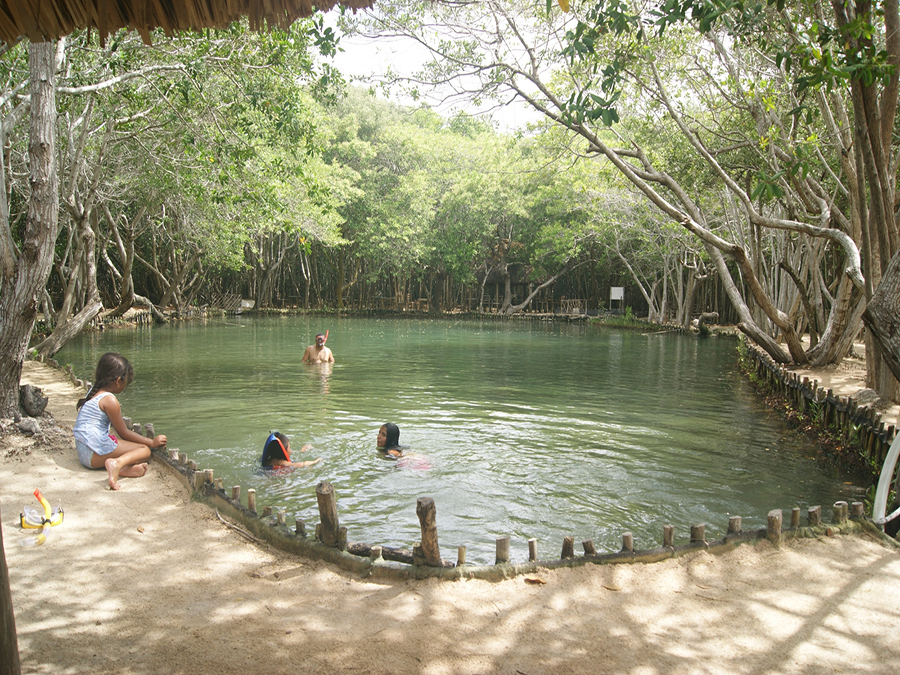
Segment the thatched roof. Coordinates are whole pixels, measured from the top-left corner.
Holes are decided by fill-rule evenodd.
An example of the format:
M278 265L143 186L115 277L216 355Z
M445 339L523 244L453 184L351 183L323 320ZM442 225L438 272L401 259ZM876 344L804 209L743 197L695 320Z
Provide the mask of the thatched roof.
M9 45L23 36L34 42L56 39L78 29L88 28L99 32L101 39L121 28L137 30L148 44L151 30L161 28L168 34L182 30L226 27L243 16L247 16L253 30L275 27L286 28L298 18L310 16L315 9L327 11L339 3L335 0L317 0L315 7L310 0L0 0L0 39ZM340 0L339 4L354 9L371 7L374 0Z

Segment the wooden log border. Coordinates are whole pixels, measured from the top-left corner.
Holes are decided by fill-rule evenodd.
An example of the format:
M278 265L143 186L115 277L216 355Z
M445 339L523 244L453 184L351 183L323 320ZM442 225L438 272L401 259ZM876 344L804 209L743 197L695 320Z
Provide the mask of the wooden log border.
M808 377L801 377L775 361L757 346L742 337L742 352L746 355L749 374L773 392L782 396L793 406L812 421L817 422L823 430L837 433L845 445L855 450L862 464L873 469L876 478L897 432L894 425L886 427L879 413L871 406L861 406L851 397L841 397L818 386L818 380L810 381ZM894 481L895 490L900 491L900 465Z
M499 581L542 570L596 564L601 565L657 562L701 551L718 554L731 550L744 543L768 540L777 545L794 538L809 538L866 532L879 538L889 545L900 550L900 542L886 535L868 519L860 515L865 512L861 503L836 502L832 508L832 524L823 524L820 506L808 509L806 526L799 525L799 508L791 510L790 527L782 528L780 509L770 511L768 527L750 531L742 531L740 516L729 517L726 534L720 539L709 539L706 523L693 525L688 532L679 533L689 542L676 545L674 527L666 525L660 534L664 546L636 551L631 532L622 533L622 549L609 553L596 552L592 539L583 541L584 554L578 556L574 550L574 536L561 537L562 553L558 559L537 560L537 543L535 539L527 540L528 562L511 562L509 552L509 536L497 537L497 562L493 565L466 564L465 546L458 547L457 562L441 560L439 566L428 564L412 551L346 541L346 528L340 527L339 546L329 545L307 536L305 520L296 516L293 526L288 526L284 507L267 507L258 515L255 503L241 504L241 486L225 488L223 479L213 479L210 470L191 468L194 462L184 460L184 453L163 447L152 450L153 458L180 481L196 500L205 503L233 521L237 522L254 536L281 550L332 563L344 570L365 578L416 579L437 578L449 580L476 579ZM432 521L430 513L426 520L430 531Z
M339 527L336 510L326 518L331 529L337 528L336 540L329 545L307 536L305 520L296 517L293 529L286 524L286 510L282 507L266 507L261 517L256 511L255 490L247 490L248 503L246 507L240 502L241 486L234 485L227 493L222 478L214 478L212 470L203 469L176 448L163 447L151 449L152 458L172 474L195 499L239 522L254 536L281 550L332 563L344 570L367 578L416 579L437 578L449 580L476 579L499 581L540 570L596 564L652 563L701 551L717 554L729 551L744 543L768 540L777 546L786 540L865 532L900 550L900 544L865 517L862 503L835 502L832 509L832 525L822 524L820 505L808 508L807 526L799 526L799 508L792 509L790 527L783 530L782 511L769 511L767 528L742 532L740 516L729 517L727 533L721 540L707 539L705 523L691 526L689 544L674 545L674 528L669 524L662 528L663 547L635 551L631 532L623 532L623 549L612 553L597 553L591 540L583 541L584 554L579 556L574 553L574 536L563 537L563 552L559 559L536 560L537 543L535 539L527 540L529 562L515 563L509 561L509 537L498 538L498 562L493 565L466 565L465 546L458 547L457 564L444 560L437 564L416 564L418 556L401 549L348 542L345 527ZM857 406L852 399L836 399L830 391L825 395L815 381L810 387L807 377L800 383L798 378L745 341L747 355L755 362L756 373L783 393L792 392L802 410L810 401L825 405L822 417L826 424L842 420L847 429L857 432L868 420L868 430L859 436L863 451L871 449L882 462L895 433L893 425L885 430L877 415ZM154 425L133 423L136 433L154 433ZM430 529L433 521L430 513L426 519L420 515L423 529ZM67 371L75 385L86 387L86 383L76 379L70 366ZM51 365L61 368L55 360L47 359ZM430 537L437 543L436 530Z

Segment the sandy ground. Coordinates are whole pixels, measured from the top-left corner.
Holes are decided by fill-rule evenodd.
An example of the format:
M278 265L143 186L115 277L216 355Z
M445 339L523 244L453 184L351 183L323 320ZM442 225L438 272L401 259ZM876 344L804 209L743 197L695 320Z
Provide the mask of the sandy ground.
M70 432L77 391L44 365L28 363L23 379L43 388L58 426L44 418L44 442L38 444L17 434L4 434L0 447L0 510L24 673L216 674L331 673L511 674L516 675L626 673L634 675L703 673L744 674L897 673L900 669L900 554L871 537L842 536L792 542L777 549L766 543L745 545L723 556L700 553L652 565L595 566L548 571L498 583L478 581L440 582L366 581L353 578L327 564L292 557L248 543L218 521L206 506L188 501L185 491L157 464L144 479L123 479L121 492L106 490L105 473L88 471L78 464ZM42 547L24 548L17 515L36 487L65 508L65 520Z

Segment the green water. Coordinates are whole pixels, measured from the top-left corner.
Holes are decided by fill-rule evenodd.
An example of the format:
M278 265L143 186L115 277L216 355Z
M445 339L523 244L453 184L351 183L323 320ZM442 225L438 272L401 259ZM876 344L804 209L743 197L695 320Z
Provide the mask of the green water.
M813 460L811 447L762 406L734 367L736 342L722 338L703 339L671 333L650 335L591 326L553 323L300 317L294 316L219 320L89 334L68 345L57 357L89 380L103 351L121 351L133 364L137 378L120 398L125 416L150 423L203 468L212 468L225 484L257 489L257 505L286 506L289 523L297 516L318 523L314 485L326 479L335 485L340 519L351 541L410 548L420 539L415 499L426 495L435 499L439 537L445 557L454 558L456 545L467 545L471 562L492 563L496 537L511 535L513 561L527 560L527 538L538 538L539 557L559 556L564 535L593 540L601 553L620 549L622 532L633 531L636 549L659 546L663 524L676 526L676 543L686 542L691 524L706 523L709 537L722 536L730 515L742 515L745 529L765 526L767 511L861 499L861 490ZM294 450L309 442L323 463L282 477L262 476L257 463L266 437L275 428L289 435ZM408 464L386 460L374 450L378 427L388 420L401 426L401 441L416 457ZM316 332L327 330L336 361L333 366L305 366L299 360Z

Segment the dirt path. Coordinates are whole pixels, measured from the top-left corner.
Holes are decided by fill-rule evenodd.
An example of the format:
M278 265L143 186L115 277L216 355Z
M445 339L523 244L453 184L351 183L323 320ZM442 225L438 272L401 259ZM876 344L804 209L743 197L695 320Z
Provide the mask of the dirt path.
M53 370L29 363L24 378L51 395L50 409L62 428L47 427L47 443L37 446L15 434L3 435L0 447L0 509L24 673L157 674L382 673L435 675L500 673L514 675L625 673L636 675L705 673L742 674L897 673L900 669L900 554L871 538L845 536L793 542L777 550L765 543L743 546L722 557L701 553L648 566L584 567L529 575L546 583L528 584L523 577L503 582L373 582L354 579L328 565L290 557L248 543L220 523L205 506L189 502L183 489L155 464L144 479L123 479L121 492L105 490L104 472L88 472L78 464L68 428L73 420L76 391ZM22 548L18 514L36 486L65 509L65 521L42 547Z

